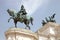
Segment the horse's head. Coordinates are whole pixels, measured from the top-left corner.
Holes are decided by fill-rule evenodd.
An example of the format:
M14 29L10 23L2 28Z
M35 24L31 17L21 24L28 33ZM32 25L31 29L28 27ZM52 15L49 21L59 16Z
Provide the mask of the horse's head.
M8 9L7 12L10 13L14 13L14 10L10 9Z
M10 9L7 10L7 11L10 16L11 16L8 20L9 23L10 19L13 19L15 24L15 27L18 27L16 26L17 22L16 15L17 15L14 10Z
M7 10L7 11L9 15L14 17L15 15L14 14L14 10L10 9Z

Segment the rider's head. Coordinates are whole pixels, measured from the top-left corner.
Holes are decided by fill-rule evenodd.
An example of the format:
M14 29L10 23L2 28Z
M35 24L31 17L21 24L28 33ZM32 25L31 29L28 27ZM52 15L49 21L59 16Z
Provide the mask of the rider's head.
M24 6L22 4L21 9L24 9Z

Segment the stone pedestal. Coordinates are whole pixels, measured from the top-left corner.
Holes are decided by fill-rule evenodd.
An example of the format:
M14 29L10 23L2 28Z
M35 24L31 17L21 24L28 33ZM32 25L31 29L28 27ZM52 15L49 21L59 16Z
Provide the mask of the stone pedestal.
M6 40L38 40L37 34L33 33L32 31L20 28L11 28L9 29L5 32Z

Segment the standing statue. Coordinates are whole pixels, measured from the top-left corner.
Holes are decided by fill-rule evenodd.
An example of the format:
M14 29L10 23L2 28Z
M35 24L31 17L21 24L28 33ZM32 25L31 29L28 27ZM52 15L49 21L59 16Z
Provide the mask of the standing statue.
M10 20L11 19L15 20L14 21L16 29L17 27L17 22L20 22L25 24L27 28L28 26L29 30L30 28L29 24L31 23L33 26L33 18L31 16L27 16L27 14L26 10L25 10L23 5L22 4L21 9L20 11L16 13L12 10L8 9L7 11L11 17L10 18L9 20L8 18L8 23Z
M54 19L56 14L51 15L53 16L49 16L49 18L46 17L44 22L44 20L42 20L42 24L43 26L49 22L55 22L56 23L55 19Z

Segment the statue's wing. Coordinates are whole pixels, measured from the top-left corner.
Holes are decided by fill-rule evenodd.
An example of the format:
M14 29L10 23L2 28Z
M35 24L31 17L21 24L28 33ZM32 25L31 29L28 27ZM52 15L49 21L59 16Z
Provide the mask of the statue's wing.
M49 22L48 18L46 16L45 18L46 22Z
M8 12L10 16L14 16L14 11L9 9L6 11Z
M53 18L54 18L56 14L55 13L50 17Z
M43 27L46 23L43 19L42 22Z

